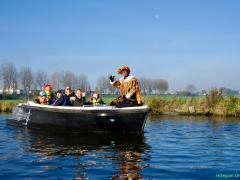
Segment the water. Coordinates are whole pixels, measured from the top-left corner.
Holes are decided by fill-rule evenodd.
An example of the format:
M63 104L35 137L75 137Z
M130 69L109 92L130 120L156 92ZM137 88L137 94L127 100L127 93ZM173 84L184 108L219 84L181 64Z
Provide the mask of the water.
M150 179L213 179L240 178L240 134L239 130L240 126L240 119L235 117L208 117L168 116L149 117L143 134L119 134L83 133L58 133L35 130L6 125L5 120L11 114L0 114L0 179L64 179Z

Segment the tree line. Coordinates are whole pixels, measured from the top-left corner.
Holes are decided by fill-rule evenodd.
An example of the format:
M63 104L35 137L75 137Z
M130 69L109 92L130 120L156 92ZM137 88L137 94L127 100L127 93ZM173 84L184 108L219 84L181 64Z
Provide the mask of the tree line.
M26 93L27 88L30 89L37 89L41 90L43 85L48 83L52 86L54 91L65 88L69 84L73 89L78 88L85 90L90 87L90 85L87 79L86 75L82 74L77 75L69 71L60 71L54 72L49 76L47 72L42 70L37 70L39 71L35 72L31 69L28 67L22 67L18 70L13 63L3 63L0 68L0 79L2 80L3 84L3 91L11 89L12 89L14 93L20 86L21 86Z
M41 90L44 84L51 84L54 91L60 89L64 89L68 85L75 89L80 88L85 91L91 91L91 87L86 75L82 74L75 74L70 71L60 71L52 72L49 76L46 71L40 70L34 72L31 68L23 66L18 70L13 63L9 62L1 63L0 70L0 79L3 83L3 91L11 89L15 92L19 87L23 88L25 94L27 89L34 90ZM163 79L158 78L154 79L143 77L137 78L140 86L141 93L146 94L157 94L166 92L168 90L169 86L167 81ZM102 94L117 94L119 93L118 89L112 87L109 82L109 75L105 76L101 76L96 79L96 86L95 91Z
M140 88L141 93L144 94L160 94L165 92L168 90L169 86L167 81L159 78L155 79L143 77L138 77L140 78L137 78ZM109 82L109 76L100 76L97 80L97 85L95 91L105 94L118 94L119 92L119 90L115 88L113 88Z

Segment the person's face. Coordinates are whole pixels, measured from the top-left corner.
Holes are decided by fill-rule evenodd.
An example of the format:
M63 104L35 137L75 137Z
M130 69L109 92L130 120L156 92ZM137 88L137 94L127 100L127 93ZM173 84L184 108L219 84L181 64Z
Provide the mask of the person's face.
M77 92L76 90L76 96L79 98L83 97L82 96L82 92L78 90Z
M130 73L126 70L124 70L120 73L125 77L127 77L129 74Z
M62 93L58 92L57 95L57 96L59 99L62 95Z
M71 89L68 85L65 90L66 90L68 93Z
M50 90L50 86L47 86L46 89L47 90L49 91Z

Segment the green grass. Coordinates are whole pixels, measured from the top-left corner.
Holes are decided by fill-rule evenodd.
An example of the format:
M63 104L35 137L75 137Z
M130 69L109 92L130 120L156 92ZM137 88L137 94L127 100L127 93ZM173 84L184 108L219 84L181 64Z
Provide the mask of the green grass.
M240 96L234 96L232 95L224 96L216 90L212 90L205 96L198 96L190 97L192 96L170 95L142 95L142 100L144 104L149 106L152 110L152 114L161 114L165 112L170 112L189 113L189 107L194 106L196 113L209 114L217 115L221 116L232 115L236 115L234 116L240 115ZM21 102L26 102L27 98L19 100L0 100L0 112L10 112L14 106ZM108 104L120 95L99 95L105 103ZM86 96L86 101L89 102L89 96L90 95Z
M22 100L0 100L0 112L11 112L14 106L15 107L18 103L23 102L25 101Z

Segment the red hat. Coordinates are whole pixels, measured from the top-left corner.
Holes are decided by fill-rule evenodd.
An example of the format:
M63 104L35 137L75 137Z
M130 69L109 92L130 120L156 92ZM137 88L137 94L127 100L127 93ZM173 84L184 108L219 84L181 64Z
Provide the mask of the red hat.
M46 84L44 87L45 90L47 86L48 87L49 86L51 91L52 88L50 84Z
M116 69L116 71L118 74L122 74L120 73L124 70L126 70L130 72L130 68L127 66L123 66L120 68Z

